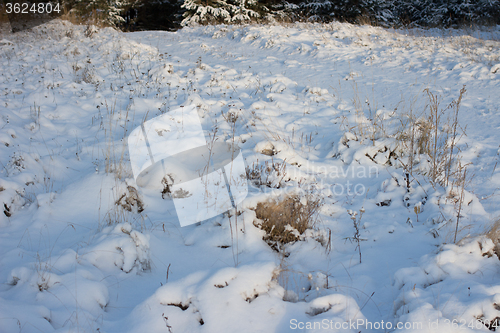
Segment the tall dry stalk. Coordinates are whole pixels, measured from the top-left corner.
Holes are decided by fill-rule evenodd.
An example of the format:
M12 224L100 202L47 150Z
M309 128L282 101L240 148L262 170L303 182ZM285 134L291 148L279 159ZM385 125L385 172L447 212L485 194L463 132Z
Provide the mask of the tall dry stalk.
M430 153L431 163L430 177L432 182L436 183L439 172L439 156L438 152L439 148L439 128L441 123L441 119L442 111L439 109L440 101L438 96L434 94L427 88L425 90L429 99L429 110L430 108L429 120L432 126L433 136L429 153Z
M460 91L458 99L451 104L454 110L454 115L452 123L452 130L449 156L447 165L446 176L446 186L448 186L450 176L454 150L456 143L457 136L458 118L460 106L463 96L466 93L465 84Z
M458 210L457 213L457 217L455 233L454 238L454 243L456 243L457 239L458 230L461 212L463 200L464 200L464 192L466 176L466 172L467 170L465 166L463 174L463 179L461 188L461 192L458 204L459 204Z

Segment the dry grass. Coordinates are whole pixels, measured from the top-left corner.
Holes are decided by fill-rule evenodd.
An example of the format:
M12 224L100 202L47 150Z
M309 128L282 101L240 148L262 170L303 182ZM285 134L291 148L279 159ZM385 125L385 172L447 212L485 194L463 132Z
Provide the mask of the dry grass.
M500 258L500 219L497 219L491 227L486 233L487 237L492 240L495 245L494 251L496 255Z
M401 127L395 136L408 157L408 161L404 168L412 175L420 155L429 161L428 170L418 170L427 175L432 184L446 186L460 178L460 151L457 144L461 137L465 135L465 127L461 127L458 122L460 106L466 92L465 85L459 92L458 97L446 106L441 105L442 97L433 93L428 89L423 90L428 99L424 112L413 111L415 104L411 102L407 111L400 116Z
M263 238L275 251L280 252L284 244L292 243L301 239L301 236L307 229L311 229L315 226L317 214L321 205L321 200L308 195L304 196L292 195L278 200L258 203L255 210L257 218L263 221L257 225L267 233Z
M115 201L115 204L120 206L124 209L130 212L134 211L135 210L139 213L140 213L145 210L144 209L144 205L141 199L137 190L137 189L132 186L127 186L127 193L123 193L119 198L119 199Z
M253 185L259 187L263 185L272 188L280 188L290 179L287 177L286 166L285 161L279 162L270 161L266 161L264 164L254 163L250 166L246 166L246 178L251 181Z

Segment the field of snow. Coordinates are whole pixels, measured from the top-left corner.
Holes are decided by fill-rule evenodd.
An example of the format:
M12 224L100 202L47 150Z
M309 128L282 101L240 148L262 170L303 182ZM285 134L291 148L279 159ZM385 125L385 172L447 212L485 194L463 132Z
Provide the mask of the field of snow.
M216 26L185 28L176 32L146 32L122 33L109 28L100 29L56 21L14 34L2 27L0 41L0 332L465 332L494 330L500 320L500 264L495 243L484 235L500 215L500 28L485 30L392 30L338 23L279 26ZM173 204L160 182L139 186L134 181L126 137L143 122L183 106L196 106L207 139L236 143L241 148L248 170L249 195L237 208L199 224L181 227ZM271 248L263 239L266 235L255 210L260 202L295 194L304 202L322 201L313 226L301 234L292 229L299 241ZM410 155L407 137L418 128L407 125L416 119L427 119L434 106L443 121L429 135L448 133L444 141L455 148L448 172L445 166L432 180L433 161L425 149ZM452 136L454 111L464 87L455 132ZM447 166L449 155L436 155L434 162Z

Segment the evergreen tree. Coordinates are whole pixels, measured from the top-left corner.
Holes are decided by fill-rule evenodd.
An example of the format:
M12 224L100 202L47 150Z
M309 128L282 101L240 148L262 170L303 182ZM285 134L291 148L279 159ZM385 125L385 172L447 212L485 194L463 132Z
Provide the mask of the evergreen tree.
M182 26L194 24L238 24L256 21L294 21L305 20L325 22L336 20L357 23L369 23L387 26L398 26L402 25L428 27L455 27L472 24L500 24L500 0L61 0L63 4L70 4L82 19L94 19L107 25L129 29L159 29L168 30L177 29Z
M301 16L305 16L308 20L312 21L329 22L333 17L333 13L335 7L331 0L313 0L311 1L304 1L299 4L300 12Z
M183 18L184 9L181 8L184 2L183 0L137 0L128 10L126 13L126 21L124 28L130 31L141 30L168 30L170 31L179 29L181 26L180 24Z
M258 2L255 0L185 0L185 1L181 8L185 8L184 19L181 24L184 25L199 24L244 23L260 17L261 15L255 10L258 6Z
M128 0L75 0L72 4L73 8L80 17L87 20L97 20L99 23L115 27L125 22L125 19L121 16L122 12L133 2Z
M500 25L500 0L478 0L476 5L471 6L474 13L474 19L480 24L487 24L494 25L492 24Z
M231 23L242 23L247 22L260 17L260 14L256 11L258 2L255 0L237 0L238 6L234 7L234 14L231 18Z

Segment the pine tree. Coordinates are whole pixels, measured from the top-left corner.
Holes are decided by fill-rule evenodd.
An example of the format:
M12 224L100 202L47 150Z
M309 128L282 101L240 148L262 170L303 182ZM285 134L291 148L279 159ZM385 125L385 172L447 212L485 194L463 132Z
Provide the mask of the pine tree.
M73 8L80 17L87 20L94 20L96 25L97 23L115 27L119 25L126 20L120 15L132 1L124 0L75 0L73 3Z
M371 15L374 15L375 23L384 26L393 26L398 24L397 9L397 4L398 0L391 0L383 1L379 0L377 6L376 13Z
M472 6L474 14L474 18L481 24L500 25L500 0L476 0L477 4Z
M174 31L180 28L180 24L183 18L184 9L180 8L184 1L182 0L136 0L128 9L125 15L127 21L124 28L128 30L161 30Z
M185 26L195 24L219 24L224 23L228 24L235 23L244 23L260 17L261 15L255 10L258 6L258 2L255 0L185 0L183 5L181 7L187 9L183 16L185 17L181 24Z
M185 17L181 23L181 25L204 24L216 24L220 23L229 22L230 17L230 13L228 9L229 5L225 1L211 0L185 0L184 4L180 7L187 9L183 16Z
M231 23L243 23L248 22L259 17L260 17L259 13L251 8L253 7L255 8L258 3L256 0L238 0L238 6L234 8L234 14L231 18Z
M299 8L301 9L301 15L307 17L311 21L321 21L325 22L329 21L333 18L331 14L333 13L334 8L334 4L329 0L312 0L310 1L305 1L299 4Z

